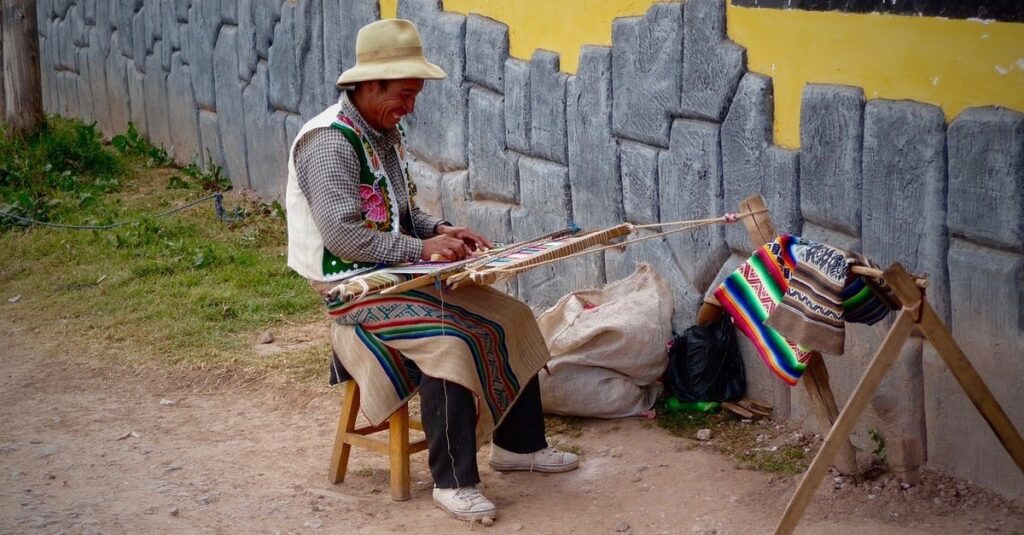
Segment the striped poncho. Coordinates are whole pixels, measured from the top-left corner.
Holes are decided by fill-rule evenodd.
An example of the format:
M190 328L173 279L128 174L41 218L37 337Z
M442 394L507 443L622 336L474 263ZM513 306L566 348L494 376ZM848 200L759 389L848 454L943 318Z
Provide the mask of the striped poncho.
M726 278L714 294L723 307L732 317L736 325L752 342L759 355L769 368L789 385L794 386L802 374L811 351L818 350L833 354L843 354L845 322L873 324L887 316L894 303L882 281L851 275L849 267L856 264L867 265L867 259L827 245L810 242L797 236L781 235L771 242L757 249L748 261Z
M788 287L788 281L797 263L798 248L803 247L807 244L797 236L781 235L773 241L757 249L748 261L725 279L714 294L721 305L732 317L737 328L751 340L759 355L772 372L792 386L796 384L805 369L810 350L798 346L764 323L768 317L782 299Z

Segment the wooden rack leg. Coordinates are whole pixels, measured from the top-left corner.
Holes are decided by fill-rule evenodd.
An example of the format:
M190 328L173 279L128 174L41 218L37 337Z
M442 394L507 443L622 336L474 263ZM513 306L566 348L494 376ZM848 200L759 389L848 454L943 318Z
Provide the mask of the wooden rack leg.
M788 534L792 533L803 514L817 487L841 446L846 442L854 425L896 359L914 327L914 315L916 310L904 308L898 315L896 320L862 377L797 488L776 528L775 534Z
M921 319L918 328L941 356L944 362L963 390L994 432L1020 470L1024 474L1024 441L1018 431L941 320L928 304L924 303Z
M802 377L802 382L818 421L823 434L832 429L839 415L839 410L832 391L829 380L829 374L821 355L817 352L813 352ZM855 475L859 473L855 450L849 440L845 440L839 445L835 462L835 467L842 475Z
M923 310L918 327L939 354L946 366L977 409L1017 465L1024 475L1024 443L1018 430L999 404L986 384L937 314L932 306L926 301L922 303ZM902 301L907 291L916 291L909 276L904 273L904 277L886 277Z
M409 463L410 448L409 439L409 410L406 403L390 417L389 439L390 443L390 476L391 498L396 501L405 501L411 498L411 485Z

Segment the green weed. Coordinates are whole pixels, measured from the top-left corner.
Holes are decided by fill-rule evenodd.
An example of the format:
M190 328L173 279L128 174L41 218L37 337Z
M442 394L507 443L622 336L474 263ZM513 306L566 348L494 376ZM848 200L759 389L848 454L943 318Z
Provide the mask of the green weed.
M125 133L114 136L111 140L111 144L120 154L140 160L145 167L167 167L173 163L165 149L153 145L146 139L139 134L133 123L129 122L128 129Z
M754 449L735 454L741 468L789 476L797 474L806 469L809 464L805 453L800 447L792 446L782 446L776 450Z
M70 217L74 219L81 213L100 207L106 194L120 190L128 168L122 158L105 146L94 124L88 125L52 116L41 130L27 138L2 136L0 140L0 210L19 216L42 221L50 221ZM9 218L0 217L0 231L16 223Z
M711 429L712 439L702 444L711 450L731 457L737 460L739 468L754 470L785 475L792 475L802 472L809 464L808 453L804 452L803 445L784 444L777 446L769 446L758 442L757 435L770 432L770 429L759 422L740 422L737 417L726 411L715 413L682 410L672 411L667 408L664 398L656 405L656 421L658 425L673 435L693 439L699 429Z
M197 189L207 191L226 191L231 189L232 185L230 179L223 175L223 169L214 163L212 156L208 154L207 167L210 171L204 171L194 163L189 164L181 169L181 175L173 175L169 181L168 187L180 189Z
M875 457L884 461L886 457L886 444L884 436L876 429L870 428L867 433L870 439L871 439L875 446L872 452Z
M550 434L556 434L563 435L567 437L576 438L582 436L583 430L583 425L581 420L576 418L560 416L545 416L545 427Z

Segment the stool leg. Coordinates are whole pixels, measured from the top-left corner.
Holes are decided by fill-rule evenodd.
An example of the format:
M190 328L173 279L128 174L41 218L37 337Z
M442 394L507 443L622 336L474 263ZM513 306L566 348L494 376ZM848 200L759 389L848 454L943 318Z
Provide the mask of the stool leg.
M348 380L346 390L341 409L332 455L329 477L333 484L338 484L344 481L351 449L351 445L346 440L347 434L355 429L355 425L360 405L359 392L358 386L354 380Z
M390 483L392 499L396 501L405 501L411 498L411 488L409 464L410 449L409 444L409 418L408 405L404 405L393 414L389 420L390 458Z

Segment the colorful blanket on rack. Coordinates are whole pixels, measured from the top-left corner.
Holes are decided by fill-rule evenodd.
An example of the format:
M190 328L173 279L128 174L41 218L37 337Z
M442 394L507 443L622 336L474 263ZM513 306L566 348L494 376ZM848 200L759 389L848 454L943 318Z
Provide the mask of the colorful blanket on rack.
M872 325L887 317L890 311L899 308L898 299L883 279L863 276L857 276L848 278L848 282L841 294L843 304L844 318L847 322L860 323ZM850 265L861 265L877 269L878 265L861 255L855 255Z
M805 369L810 350L798 346L764 323L782 299L787 290L790 277L797 264L797 256L806 243L799 236L781 235L771 242L757 249L747 262L724 280L714 294L721 305L732 317L736 326L751 340L759 355L769 369L791 386L795 385Z
M840 249L818 243L807 243L798 249L795 268L791 273L783 299L769 315L765 323L800 344L830 354L843 354L845 344L845 327L842 295L849 275L848 253Z
M887 316L896 301L883 281L854 275L849 271L852 265L873 265L865 258L825 244L810 242L793 235L782 235L758 249L747 262L725 280L715 293L716 298L733 318L737 326L752 342L759 355L774 373L793 387L802 374L810 351L817 350L831 354L842 354L845 346L845 322L874 324Z

